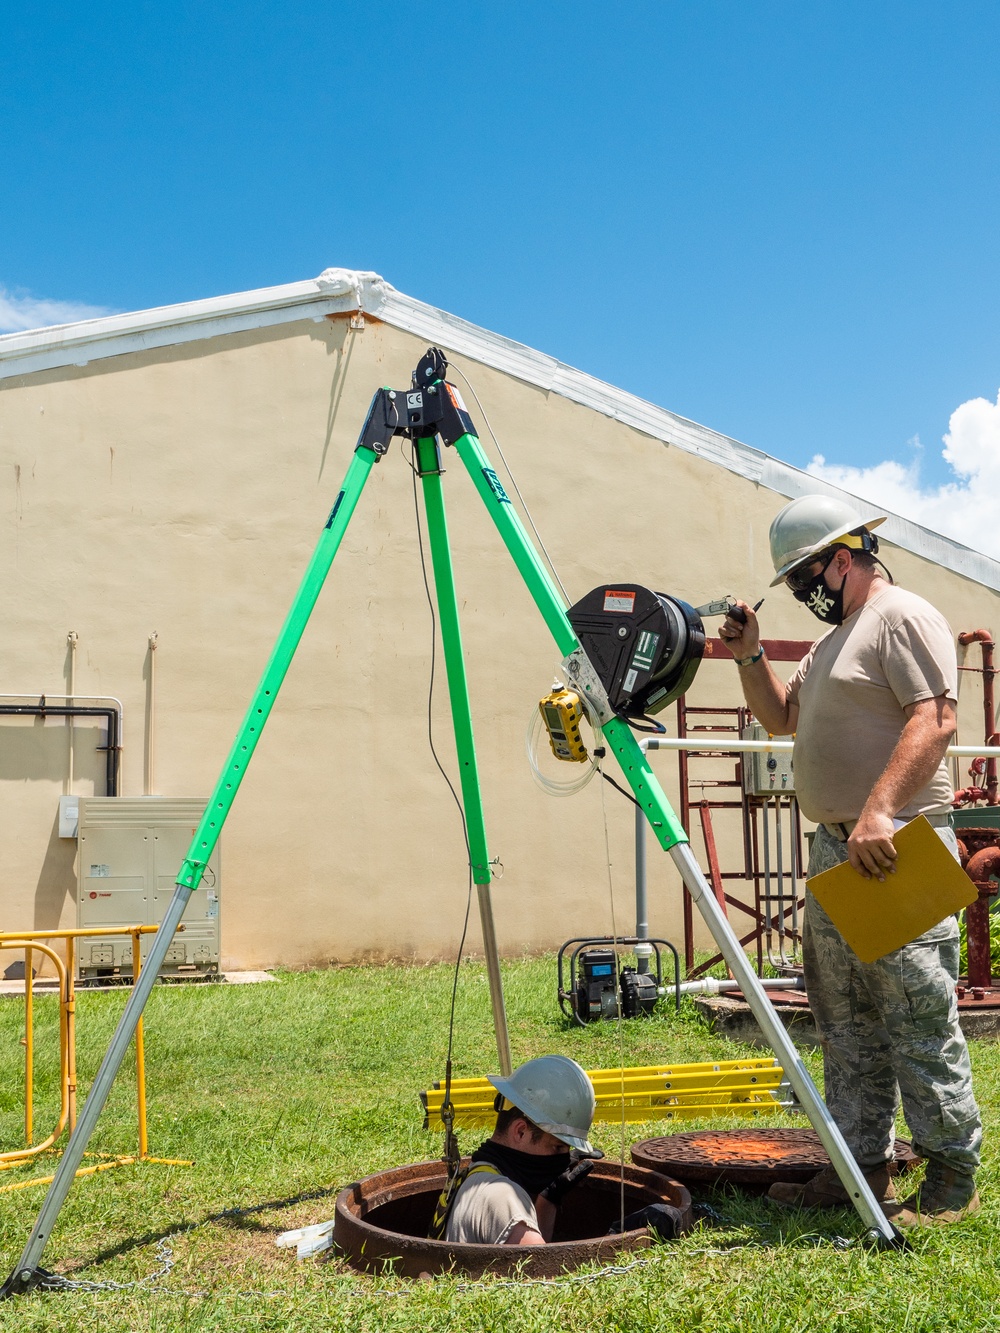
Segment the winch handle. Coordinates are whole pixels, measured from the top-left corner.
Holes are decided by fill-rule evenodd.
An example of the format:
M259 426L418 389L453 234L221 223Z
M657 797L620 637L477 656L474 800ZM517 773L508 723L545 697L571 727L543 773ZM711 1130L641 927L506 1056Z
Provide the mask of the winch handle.
M745 610L739 605L732 605L728 611L729 617L741 624L745 625L747 622L747 615ZM752 608L753 612L756 613L762 605L765 599L762 597Z

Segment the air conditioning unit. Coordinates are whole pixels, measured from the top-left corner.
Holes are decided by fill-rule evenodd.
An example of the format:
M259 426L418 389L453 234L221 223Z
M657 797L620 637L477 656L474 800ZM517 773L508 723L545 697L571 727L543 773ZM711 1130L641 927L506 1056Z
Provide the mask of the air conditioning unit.
M83 928L159 924L173 895L176 878L206 806L206 798L143 797L81 797L79 801L78 852L78 927ZM199 888L192 894L159 975L173 977L217 976L220 962L220 850L217 844ZM76 951L76 978L82 982L118 978L130 981L133 970L131 937L110 935L79 938ZM142 958L147 954L153 935L141 936Z

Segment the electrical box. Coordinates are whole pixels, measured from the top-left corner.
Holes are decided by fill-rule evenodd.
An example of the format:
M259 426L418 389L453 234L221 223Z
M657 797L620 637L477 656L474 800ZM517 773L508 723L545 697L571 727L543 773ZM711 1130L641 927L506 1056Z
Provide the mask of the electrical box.
M784 793L794 794L792 755L791 750L778 750L770 752L748 752L743 755L744 788L748 794L764 797ZM753 723L744 729L742 738L746 740L763 741L771 740L787 742L792 740L792 736L780 736L770 737L765 728L758 723Z
M172 897L177 876L206 805L207 799L160 797L80 797L79 801L77 922L80 929L160 923ZM220 961L220 852L217 844L198 889L192 894L161 969L161 976L189 977L217 975ZM132 979L132 939L127 936L87 936L76 941L77 980ZM154 935L141 936L141 953L144 960Z
M76 838L78 833L79 811L79 797L75 795L61 795L59 799L59 818L58 837L63 838Z

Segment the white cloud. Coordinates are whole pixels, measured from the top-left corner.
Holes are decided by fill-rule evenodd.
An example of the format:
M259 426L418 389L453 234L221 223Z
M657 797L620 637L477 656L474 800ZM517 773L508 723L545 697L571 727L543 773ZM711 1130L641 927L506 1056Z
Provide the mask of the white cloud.
M909 465L887 460L864 468L827 463L823 455L816 455L806 469L808 473L1000 560L1000 392L996 404L980 397L963 403L952 413L942 453L955 478L937 487L921 487L919 452Z
M78 302L39 298L26 293L10 291L0 285L0 334L24 331L96 318L113 312L103 307L93 306Z

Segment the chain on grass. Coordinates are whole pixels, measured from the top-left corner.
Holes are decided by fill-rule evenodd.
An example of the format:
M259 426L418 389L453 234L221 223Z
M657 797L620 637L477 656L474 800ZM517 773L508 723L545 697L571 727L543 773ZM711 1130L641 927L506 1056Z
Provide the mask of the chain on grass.
M269 1202L241 1208L230 1208L183 1227L156 1241L155 1257L160 1267L144 1277L130 1282L100 1281L70 1278L43 1270L36 1289L43 1292L115 1293L141 1290L150 1294L197 1299L293 1299L303 1293L299 1290L196 1290L165 1287L159 1282L170 1275L176 1264L172 1242L216 1221L272 1210L275 1204ZM724 1257L738 1253L773 1250L773 1245L762 1238L728 1246L668 1249L665 1245L658 1248L656 1259L647 1256L624 1264L610 1264L592 1272L567 1274L552 1278L490 1278L453 1283L451 1290L459 1294L489 1290L537 1288L552 1290L585 1286L652 1267L660 1257ZM337 1295L367 1299L419 1295L428 1285L421 1281L391 1288L362 1286L347 1275L334 1286ZM783 1241L786 1248L829 1246L840 1253L859 1246L861 1240L810 1232ZM698 1220L719 1227L739 1225L709 1204L695 1204ZM328 1196L329 1190L305 1192L286 1202L285 1206ZM757 1226L761 1238L769 1228Z

